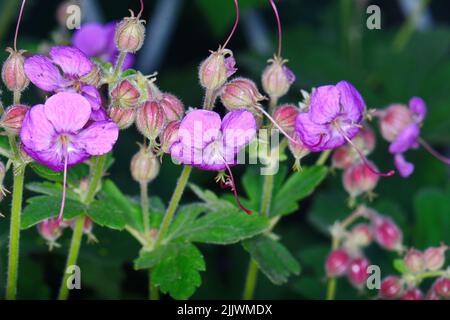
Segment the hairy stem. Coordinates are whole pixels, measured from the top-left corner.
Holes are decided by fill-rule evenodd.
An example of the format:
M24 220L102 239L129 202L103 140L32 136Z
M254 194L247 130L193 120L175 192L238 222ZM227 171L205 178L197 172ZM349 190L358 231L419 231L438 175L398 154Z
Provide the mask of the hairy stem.
M215 97L216 95L216 91L214 90L207 89L205 95L203 107L206 110L212 110L214 107Z
M112 83L114 83L122 70L123 64L125 60L127 53L125 52L120 52L115 66L115 70L112 77Z
M252 300L253 298L256 285L257 278L258 272L258 267L255 261L256 260L251 259L249 265L246 279L244 291L243 296L243 300Z
M151 269L148 269L149 287L149 296L150 300L159 300L159 289L156 285L152 284L151 279Z
M147 240L148 239L150 235L150 220L149 205L148 190L148 186L147 182L140 182L140 195L141 205L142 215L144 230L144 236Z
M21 91L17 90L13 91L13 104L15 105L20 104L21 95Z
M336 289L337 285L337 279L335 278L330 278L328 279L327 290L326 299L329 300L334 300L335 298Z
M269 104L269 114L272 115L274 114L278 101L278 99L276 98L272 98L271 96Z

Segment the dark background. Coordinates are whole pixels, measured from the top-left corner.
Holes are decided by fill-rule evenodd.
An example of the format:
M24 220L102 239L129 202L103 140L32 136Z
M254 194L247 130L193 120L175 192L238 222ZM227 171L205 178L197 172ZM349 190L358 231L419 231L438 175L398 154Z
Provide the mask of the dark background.
M283 54L298 77L296 82L282 102L299 102L300 90L345 79L355 84L370 108L382 108L393 102L406 103L412 95L420 95L427 101L429 113L422 130L423 137L445 153L450 143L450 27L450 2L443 0L433 0L428 8L433 23L422 30L409 32L404 15L397 1L367 1L381 6L382 30L368 30L365 26L367 15L357 7L366 1L285 0L277 2L284 29ZM199 107L204 95L196 77L199 63L226 38L234 20L234 7L231 0L186 0L178 2L178 13L150 32L164 32L160 28L173 27L173 32L154 44L150 35L145 42L160 54L138 57L138 63L144 61L149 68L143 72L148 74L158 70L158 84L162 90L177 94L188 106ZM302 264L302 274L283 286L274 286L260 273L256 298L292 299L301 298L323 298L325 294L323 262L330 244L325 229L331 222L350 213L341 184L341 172L331 175L317 193L302 203L299 212L284 219L275 231ZM445 241L449 244L450 214L448 168L423 151L408 152L407 157L416 164L416 172L406 181L398 176L382 179L375 192L379 195L372 205L392 217L404 228L406 244L422 248ZM83 290L71 294L77 299L129 299L146 297L146 273L133 271L131 262L137 255L140 246L125 232L112 231L98 227L94 231L100 243L96 245L83 245L79 262L82 270ZM229 46L234 51L240 75L253 78L258 84L266 60L272 56L276 45L276 25L271 9L266 0L241 0L241 23ZM22 232L19 289L19 298L53 298L58 287L66 255L70 235L67 231L61 242L64 246L50 253L33 227ZM207 265L202 285L193 298L240 298L248 264L248 255L239 244L225 247L201 246ZM19 35L19 47L33 52L59 28L54 14L61 1L28 1ZM112 178L124 192L132 196L140 191L129 174L129 160L138 148L136 142L143 140L133 127L122 133L114 151L116 160L110 172ZM0 4L0 57L5 58L4 48L11 45L19 3L2 0ZM150 186L150 193L160 197L167 203L180 169L169 161L165 161L159 176ZM105 1L97 1L104 21L118 20L128 14L128 8L138 11L139 1ZM10 203L8 197L1 203L1 210L7 217L0 220L0 287L4 286ZM385 171L393 166L386 143L378 139L376 152L371 158ZM391 262L394 257L370 246L368 253L373 262L385 266L383 270L392 271ZM213 181L214 173L194 171L193 181L218 193L220 189ZM363 298L344 281L339 283L338 298ZM24 101L31 105L40 100L34 87L25 92ZM147 0L143 16L152 18L158 2ZM195 201L195 196L187 190L183 202ZM407 44L399 49L394 43L404 36ZM1 101L7 106L10 96L5 90ZM29 171L28 181L39 179ZM10 189L11 181L7 178L5 185ZM242 167L235 171L242 173Z

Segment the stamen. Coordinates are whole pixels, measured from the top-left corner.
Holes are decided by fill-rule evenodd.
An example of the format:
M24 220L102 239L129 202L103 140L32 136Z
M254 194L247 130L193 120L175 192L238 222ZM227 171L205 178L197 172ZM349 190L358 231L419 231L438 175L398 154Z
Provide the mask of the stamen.
M248 214L252 214L253 213L242 205L239 199L239 197L236 191L236 187L233 175L231 169L223 157L224 163L230 176L230 180L223 184L220 184L223 186L230 187L234 194L234 196L237 202L238 206Z
M273 0L269 0L270 3L272 7L276 18L278 30L278 52L277 56L280 57L281 57L282 45L282 32L281 23L278 11L276 6Z
M426 141L421 138L419 138L419 142L429 153L442 162L448 165L450 165L450 158L448 158L440 154L440 153L433 149L433 147L426 142Z
M292 142L296 144L298 143L298 142L284 131L270 115L270 114L265 111L260 105L254 105L254 107L264 114L280 131L284 136Z
M367 168L373 173L379 176L383 176L385 177L392 176L395 172L395 170L392 170L386 173L382 173L375 169L369 162L363 153L346 135L339 125L335 123L335 126L339 132L344 138L353 148L355 150L356 150L361 159Z
M236 12L236 16L234 25L230 34L224 44L222 48L225 49L230 40L235 32L236 29L239 21L239 7L238 0L234 0L235 4Z
M17 51L17 41L19 29L20 24L23 13L24 8L26 1L27 0L23 0L22 3L20 10L19 15L17 22L14 39L14 51Z
M59 225L63 218L64 206L65 206L66 190L67 170L68 159L68 155L69 154L65 153L64 160L64 164L63 183L63 189L61 205L59 213L57 220L57 224Z

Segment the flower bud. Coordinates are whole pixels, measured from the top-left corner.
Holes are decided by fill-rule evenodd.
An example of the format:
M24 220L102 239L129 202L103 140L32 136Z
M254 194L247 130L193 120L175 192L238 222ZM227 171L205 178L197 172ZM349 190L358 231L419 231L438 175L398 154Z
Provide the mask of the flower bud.
M21 129L23 120L24 120L25 116L29 109L26 105L13 105L6 109L2 116L0 120L0 126L5 129L6 132L10 134L15 134L15 135L19 134Z
M329 254L326 261L325 267L327 276L330 277L338 277L344 275L347 271L350 262L350 258L346 251L342 249L336 249Z
M367 246L372 242L373 238L373 233L372 229L369 225L364 223L361 223L356 225L351 229L351 233L350 235L352 242L353 243L358 246L362 247L366 247Z
M109 116L117 125L120 129L126 129L132 125L135 120L136 116L136 110L133 108L123 108L115 106L109 108L108 112Z
M373 131L373 130L366 126L365 126L360 129L360 130L358 134L352 139L352 141L358 149L362 151L364 155L368 155L374 150L376 141L375 135ZM353 155L354 159L358 159L360 157L352 147Z
M124 79L115 86L111 92L111 96L113 101L113 105L118 107L127 108L135 107L138 103L140 96L141 96L138 88L129 81L130 80Z
M395 250L397 251L402 249L402 233L398 226L389 218L385 217L375 217L373 223L374 221L374 230L375 238L378 244L383 247L389 250Z
M401 279L395 276L389 276L382 280L380 288L380 294L381 298L388 299L396 299L400 297L402 295L403 291L403 287Z
M410 110L406 106L399 104L395 104L390 106L384 111L382 113L380 121L380 126L381 136L389 142L393 142L396 138L399 133L413 122L413 116Z
M62 234L62 228L61 230L60 224L57 218L51 218L44 220L37 225L37 228L39 233L47 242L49 246L49 250L51 251L55 246L59 246L56 242L56 241Z
M425 298L427 300L441 300L441 298L436 292L432 286L428 291Z
M147 101L137 109L136 118L136 124L138 129L144 136L153 141L155 140L164 128L166 121L166 117L163 110L161 106L158 102L154 101Z
M101 69L97 64L93 63L92 66L93 64L91 71L87 74L81 77L80 79L83 83L97 87L98 87L102 78L102 74Z
M295 80L296 78L294 74L285 64L288 60L283 60L278 57L274 57L274 59L269 60L269 64L263 72L262 77L262 82L264 90L272 99L277 99L287 93L291 85Z
M438 296L444 299L450 299L450 279L445 277L439 277L435 282L432 287Z
M445 253L448 247L444 245L443 245L439 247L431 247L425 250L424 255L425 264L426 268L427 269L431 271L436 271L440 269L444 266L445 260Z
M162 98L159 102L165 114L166 118L168 122L174 121L181 120L184 114L185 110L182 101L175 96L171 94L167 93L162 94Z
M292 137L296 143L290 140L288 140L288 147L295 159L295 163L293 167L294 171L298 171L301 170L301 162L300 164L301 159L310 153L310 150L305 146L301 140L297 131L292 132Z
M288 133L292 133L294 131L296 119L299 112L299 109L293 105L289 104L284 104L286 105L279 106L275 111L273 117L276 123L284 130Z
M332 159L332 167L334 168L341 169L345 169L349 168L352 164L354 160L353 156L352 155L352 150L346 145L345 145L338 148L333 152Z
M209 90L215 90L221 87L227 80L230 76L236 72L235 63L232 51L228 49L219 49L218 51L212 52L208 58L202 62L199 68L199 78L201 85L205 88Z
M404 300L423 300L423 294L420 289L416 288L414 288L405 292L401 299Z
M5 85L10 91L17 91L21 92L28 86L29 80L26 76L24 70L24 63L23 50L16 51L11 48L7 48L6 50L10 55L6 60L3 65L2 72L2 78Z
M130 53L134 53L139 50L142 46L144 41L145 35L145 29L144 25L145 21L140 19L140 17L135 17L133 12L131 11L131 16L125 18L120 22L118 24L115 31L115 44L119 51L124 52Z
M347 276L349 280L352 284L353 285L358 288L362 288L364 284L365 284L368 277L368 273L367 270L370 264L368 260L365 258L358 258L352 260L349 265L347 273Z
M352 199L364 193L368 193L372 192L377 185L379 178L379 176L373 173L368 167L365 163L360 162L360 163L355 164L345 170L342 178L344 188L350 195ZM374 168L375 166L371 162L370 163Z
M244 78L235 78L226 84L221 94L221 100L223 104L228 110L232 110L244 108L249 108L259 103L259 101L263 100L264 98L259 92L255 83L251 80Z
M173 121L168 123L166 127L160 137L161 146L161 150L165 153L170 153L170 148L172 147L173 143L177 141L178 139L178 132L180 125L180 121Z
M424 258L423 253L415 249L409 249L404 258L404 261L405 265L409 272L414 273L419 273L424 271L425 269L425 262Z
M142 183L148 183L154 179L159 173L160 165L159 161L156 156L152 153L150 149L143 147L141 147L139 151L133 157L131 161L130 171L132 176L135 181Z

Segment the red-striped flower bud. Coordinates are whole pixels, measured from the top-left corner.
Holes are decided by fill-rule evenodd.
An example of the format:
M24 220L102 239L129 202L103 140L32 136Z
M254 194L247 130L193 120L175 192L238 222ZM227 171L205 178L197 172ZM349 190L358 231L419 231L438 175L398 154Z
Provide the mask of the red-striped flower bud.
M2 72L2 78L5 85L10 91L17 91L21 92L28 86L29 80L25 74L24 69L24 60L23 53L26 52L22 50L16 51L11 48L7 48L6 50L10 55L6 60L3 65Z
M160 164L157 158L150 149L145 147L141 147L139 151L132 158L130 168L131 174L134 180L141 183L148 183L154 179L159 174Z
M226 84L221 94L221 100L223 104L227 109L232 110L244 108L250 108L254 106L265 98L260 94L256 85L252 80L244 78L235 78Z
M278 107L277 108L274 113L273 117L275 121L284 130L288 133L292 133L294 131L296 119L299 112L299 110L296 106L289 104L285 104Z
M304 145L296 131L295 130L292 134L292 139L293 137L294 141L288 140L288 147L292 154L295 159L295 162L293 168L294 171L300 171L301 169L301 159L306 156L310 153L310 150L305 146Z
M131 126L134 122L136 117L136 109L134 108L122 108L117 106L113 106L108 109L108 114L111 119L115 122L120 129L126 129Z
M380 122L380 128L381 134L383 138L390 142L394 141L399 133L413 122L413 115L407 106L399 104L390 105L386 110L382 111Z
M381 283L380 290L380 294L381 298L388 299L399 299L403 292L403 287L401 279L395 276L387 276Z
M6 109L2 116L0 120L0 125L4 130L10 134L19 134L21 129L24 118L30 107L23 105L13 105Z
M39 233L47 242L50 251L55 247L56 247L60 246L56 243L56 241L62 234L62 230L60 224L60 223L57 218L51 218L44 220L37 225L37 228Z
M138 103L140 96L140 92L136 86L130 81L126 79L124 79L117 84L113 89L111 93L112 102L114 106L126 108L135 107Z
M379 176L373 173L368 166L364 163L360 162L353 165L345 170L343 174L343 184L344 188L349 194L352 199L364 193L370 193L374 190L377 185L379 178ZM371 166L376 168L374 164L370 162Z
M169 93L163 93L162 98L159 102L166 116L167 121L169 122L174 121L181 120L184 114L185 110L184 105L180 99L173 95Z
M423 300L424 298L423 294L420 289L416 288L412 288L414 289L409 289L409 290L405 292L401 299L404 300Z
M332 159L332 167L334 168L341 169L345 169L349 168L352 164L354 160L353 156L352 155L352 150L347 145L343 145L345 146L340 147L333 152Z
M409 272L414 273L419 273L424 271L425 269L425 262L424 258L423 253L415 249L409 249L404 258L404 262L406 267Z
M399 228L390 218L378 216L373 217L375 239L379 245L386 249L398 251L402 249L402 232Z
M210 56L201 63L199 69L199 78L201 85L205 88L209 90L215 90L221 87L227 80L230 76L236 72L235 63L232 51L228 49L220 49L220 47L218 51L211 52Z
M342 249L338 249L333 251L328 255L325 266L326 272L328 277L338 277L343 275L347 272L350 262L350 258L346 251Z
M351 238L352 243L353 243L358 246L362 247L366 247L367 246L372 242L373 238L373 233L372 229L369 225L364 223L362 223L355 225L351 230L350 236Z
M277 99L287 93L291 85L295 80L296 78L294 74L285 64L288 60L283 60L278 57L274 57L274 59L269 60L269 64L263 72L262 77L262 82L264 90L272 99Z
M431 247L425 250L424 255L425 265L427 269L431 271L435 271L440 269L444 266L445 262L445 253L448 248L447 246L443 245L439 247Z
M161 146L161 150L165 153L170 153L170 149L174 143L178 140L178 132L180 125L180 121L173 121L168 123L166 127L160 137Z
M133 12L130 10L132 16L124 18L117 26L115 33L115 40L116 46L119 51L123 52L134 53L139 50L142 46L145 38L145 29L144 25L145 21L140 19L140 17L135 17Z
M158 136L164 128L166 123L166 117L164 112L161 106L158 102L154 101L147 101L137 109L136 118L136 124L139 131L146 137L150 140L154 141Z
M436 294L443 299L450 299L450 279L445 277L439 277L435 282L432 287Z
M357 288L362 288L366 282L367 278L368 278L368 274L367 270L370 264L370 262L365 258L356 258L351 261L348 268L347 275L348 278L352 285L356 287Z

